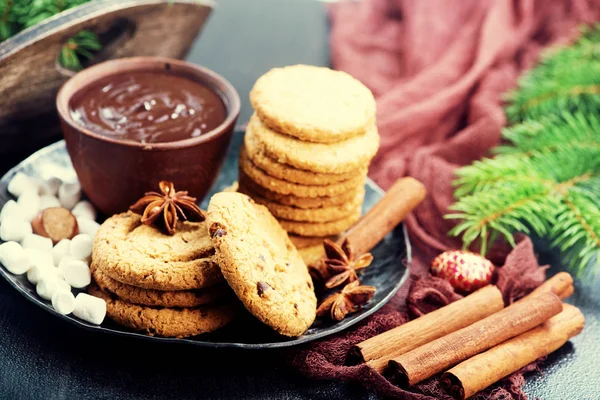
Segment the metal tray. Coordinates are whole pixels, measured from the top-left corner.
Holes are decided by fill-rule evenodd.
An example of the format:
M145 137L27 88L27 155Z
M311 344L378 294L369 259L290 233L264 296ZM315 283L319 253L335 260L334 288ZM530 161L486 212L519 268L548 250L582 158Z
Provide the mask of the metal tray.
M243 315L227 327L212 333L184 339L153 337L127 329L112 322L108 318L99 326L83 321L71 315L61 315L54 310L49 302L39 297L35 291L35 287L27 280L25 275L15 276L0 265L0 275L29 300L57 317L84 328L116 335L128 336L150 341L185 344L208 347L222 347L252 349L277 348L294 346L312 341L347 329L375 312L391 299L408 277L407 265L411 258L411 249L404 225L400 225L391 233L373 250L374 260L372 265L366 269L361 279L362 284L375 286L377 290L375 296L363 309L350 315L341 322L323 321L319 320L301 337L291 339L278 335L257 321L249 314ZM38 151L5 174L0 181L0 208L12 197L7 191L8 182L15 173L22 172L28 175L44 178L56 176L68 182L76 180L63 140ZM243 134L238 131L234 136L227 158L211 193L219 191L232 184L237 178L237 157ZM384 193L372 180L367 180L363 212L373 206ZM210 195L201 204L202 208L206 209Z

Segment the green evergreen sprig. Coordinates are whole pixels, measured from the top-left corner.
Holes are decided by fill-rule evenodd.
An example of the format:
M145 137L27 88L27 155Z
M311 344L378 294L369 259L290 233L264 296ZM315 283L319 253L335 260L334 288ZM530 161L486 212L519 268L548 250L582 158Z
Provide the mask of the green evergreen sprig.
M518 82L517 88L505 96L507 102L506 113L510 121L519 122L528 119L535 119L545 115L554 113L559 110L564 111L586 110L591 112L600 108L600 43L600 23L594 26L583 28L581 37L574 46L551 49L543 55L538 67L522 75Z
M75 71L81 70L83 68L81 60L83 58L90 60L94 57L94 53L101 50L102 46L95 33L86 30L82 30L64 44L61 49L58 60L61 65L66 68Z
M455 196L458 200L450 207L451 213L445 217L461 221L449 234L457 236L461 234L465 248L477 243L481 253L485 254L490 245L500 235L514 246L514 232L534 233L547 240L560 251L565 262L579 275L590 270L597 271L600 263L600 25L585 28L580 39L573 46L547 52L538 67L521 77L516 88L508 97L507 114L511 120L520 122L503 130L504 144L493 149L494 158L486 158L457 170ZM599 90L576 93L573 88L582 87L593 88L597 83Z
M91 0L0 0L0 42L8 39L22 30L33 26L63 11L85 3ZM85 58L89 59L93 58L93 53L101 50L101 44L96 34L90 31L81 31L73 37L68 40L62 47L57 61L64 67L73 70L78 70L82 68L82 59Z

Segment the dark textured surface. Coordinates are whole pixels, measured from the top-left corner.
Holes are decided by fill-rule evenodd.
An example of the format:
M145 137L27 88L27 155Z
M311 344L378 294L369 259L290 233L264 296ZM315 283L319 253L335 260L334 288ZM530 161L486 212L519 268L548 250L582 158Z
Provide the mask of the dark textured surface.
M316 340L344 330L366 318L375 312L391 299L408 277L407 262L410 262L410 248L404 226L400 226L389 235L373 250L374 260L361 276L361 283L378 288L375 295L362 309L349 315L343 321L317 320L300 338L287 338L276 334L251 318L241 318L225 328L213 334L184 339L150 337L122 327L108 320L99 326L79 319L71 314L66 316L55 311L50 303L37 295L35 286L28 281L26 275L15 276L0 265L0 275L29 300L43 309L61 319L87 329L117 335L132 336L142 340L174 344L184 342L188 344L209 347L236 347L250 349L278 348L294 346ZM12 197L7 190L7 186L14 175L18 173L45 179L51 176L56 176L67 182L74 180L75 175L63 140L39 151L8 172L0 181L0 209ZM218 192L231 185L237 178L237 159L243 139L243 132L235 132L229 153L219 176L211 192ZM381 189L368 179L365 190L364 212L375 205L382 195ZM208 208L209 194L202 203L203 210Z
M540 372L527 375L527 379L524 388L525 392L533 398L560 400L564 399L585 400L600 399L600 273L593 277L575 281L575 294L566 301L581 309L585 317L585 327L581 334L572 339L564 346L553 354L549 355ZM549 276L563 269L556 255L548 249L544 243L534 241L536 250L540 252L540 262L551 264L552 268L548 272Z
M288 400L377 399L358 386L331 382L318 382L306 380L285 369L281 351L252 352L229 350L211 350L182 346L164 345L88 332L56 318L26 300L4 281L0 280L0 399L275 399ZM255 78L272 66L302 62L324 66L328 63L325 18L322 4L309 0L221 0L190 59L219 71L235 85L241 96L243 107L240 122L244 122L250 114L247 93ZM600 279L587 281L585 287L578 286L573 302L585 312L586 327L580 336L549 357L541 372L528 375L525 389L531 398L558 400L600 400Z

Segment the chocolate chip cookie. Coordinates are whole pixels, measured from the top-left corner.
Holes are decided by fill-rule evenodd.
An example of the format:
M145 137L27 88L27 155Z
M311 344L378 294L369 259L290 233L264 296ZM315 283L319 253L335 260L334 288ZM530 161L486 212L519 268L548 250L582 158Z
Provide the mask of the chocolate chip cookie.
M312 324L316 316L316 299L311 278L301 256L277 221L265 207L257 204L249 197L240 193L217 193L210 200L207 216L210 236L216 249L215 255L224 277L247 309L261 321L283 335L294 337L302 335Z

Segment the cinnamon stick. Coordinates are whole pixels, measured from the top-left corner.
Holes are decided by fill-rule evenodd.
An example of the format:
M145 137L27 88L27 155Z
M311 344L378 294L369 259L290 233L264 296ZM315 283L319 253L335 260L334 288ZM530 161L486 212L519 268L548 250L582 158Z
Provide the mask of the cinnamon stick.
M346 238L352 246L357 254L362 254L368 252L376 245L418 205L426 197L426 190L424 185L417 180L411 177L405 177L397 180L375 206L374 206L352 227L348 231L338 242L340 245Z
M553 352L565 344L568 340L581 332L584 326L584 316L578 308L564 303L562 312L548 320L538 327L513 338L457 365L442 375L442 384L451 396L460 400L467 398L541 357Z
M555 294L563 300L565 299L574 293L573 280L572 276L566 272L559 272L549 279L544 282L529 294L519 301L523 301L525 299L533 297L538 296L543 293L550 292Z
M350 350L348 358L350 362L355 363L365 362L381 374L387 366L388 361L433 340L465 327L490 315L503 308L502 296L496 286L488 286L469 295L464 298L414 320L366 340L356 345ZM560 272L549 279L520 301L548 292L555 293L562 301L574 293L573 279L568 272Z
M525 332L539 325L551 317L562 311L562 302L554 293L544 293L516 303L471 325L432 341L389 361L386 375L394 382L402 386L413 385L498 344Z
M502 294L496 286L489 285L461 299L411 321L362 342L354 346L349 357L352 361L366 362L373 368L381 373L388 364L388 360L401 355L424 344L476 322L502 309L504 305Z

